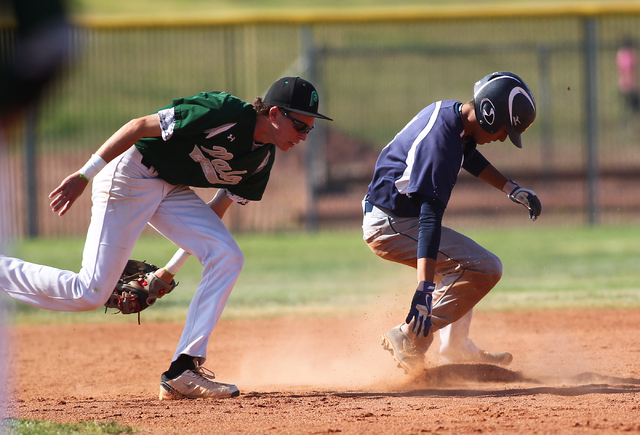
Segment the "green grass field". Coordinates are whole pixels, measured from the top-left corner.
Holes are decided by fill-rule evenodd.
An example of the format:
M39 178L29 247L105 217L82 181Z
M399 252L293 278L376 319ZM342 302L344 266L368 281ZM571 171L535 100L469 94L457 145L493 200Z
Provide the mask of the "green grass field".
M245 267L223 315L223 319L287 316L356 316L382 304L393 310L405 310L414 289L415 273L411 268L381 260L371 253L357 232L325 232L317 234L293 233L269 234L241 234L236 238L246 257ZM627 308L640 306L640 279L636 271L640 253L637 242L640 237L640 227L605 227L547 228L533 225L519 228L462 231L499 256L504 264L503 278L493 291L477 305L477 311L507 311L574 308ZM141 313L143 321L182 321L199 280L202 267L191 258L175 279L181 283L173 293L158 301L154 307ZM79 239L25 241L15 246L14 255L39 263L77 271L80 263L83 241ZM135 316L106 315L100 310L84 313L63 313L40 310L14 302L16 322L22 323L93 322L136 322ZM161 237L147 236L138 241L133 258L146 260L162 266L172 255L176 247Z
M8 419L0 423L0 433L10 435L76 435L80 434L87 435L107 435L130 434L137 433L136 429L129 427L120 425L115 422L85 422L73 424L66 424L53 422L32 420L24 420Z

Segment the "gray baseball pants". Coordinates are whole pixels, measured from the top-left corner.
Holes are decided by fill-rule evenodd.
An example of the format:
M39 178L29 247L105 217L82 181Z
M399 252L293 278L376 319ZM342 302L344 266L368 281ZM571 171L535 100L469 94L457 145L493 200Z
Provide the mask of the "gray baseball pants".
M436 331L441 330L441 353L449 347L459 351L477 351L475 345L467 338L472 314L472 309L500 280L502 273L502 264L499 258L469 238L447 227L442 227L441 240L436 263L435 277L436 285L433 298L432 323L428 340L420 340L423 346L428 347ZM363 239L374 253L384 259L417 268L417 252L419 221L417 217L405 218L396 216L386 211L374 206L372 210L363 214ZM409 302L412 295L406 295Z

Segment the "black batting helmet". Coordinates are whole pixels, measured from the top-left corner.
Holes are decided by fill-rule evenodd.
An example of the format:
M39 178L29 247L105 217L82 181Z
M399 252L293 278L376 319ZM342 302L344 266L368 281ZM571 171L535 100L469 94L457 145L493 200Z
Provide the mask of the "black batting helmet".
M502 126L506 125L509 137L515 146L522 149L522 144L520 136L533 122L536 116L536 106L534 98L530 90L521 78L511 72L495 72L486 76L474 84L474 105L477 120L483 129L492 134L497 132Z

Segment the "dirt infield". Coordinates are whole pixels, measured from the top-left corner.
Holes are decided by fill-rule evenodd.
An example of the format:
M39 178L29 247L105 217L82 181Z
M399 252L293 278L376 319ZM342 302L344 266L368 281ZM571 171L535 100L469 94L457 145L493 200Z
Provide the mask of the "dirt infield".
M366 315L361 318L335 319L295 319L222 321L213 333L207 366L217 373L220 381L237 383L242 393L238 398L219 400L158 401L159 376L167 368L183 325L170 323L141 323L97 325L29 326L15 327L14 398L9 405L8 416L70 422L89 420L113 420L142 429L140 433L165 434L330 434L389 434L546 433L563 434L640 432L640 310L564 311L475 314L471 336L477 344L490 350L510 350L515 358L508 370L486 365L439 365L433 355L437 340L429 355L432 368L423 379L410 379L400 371L379 344L379 334L394 324L390 319Z

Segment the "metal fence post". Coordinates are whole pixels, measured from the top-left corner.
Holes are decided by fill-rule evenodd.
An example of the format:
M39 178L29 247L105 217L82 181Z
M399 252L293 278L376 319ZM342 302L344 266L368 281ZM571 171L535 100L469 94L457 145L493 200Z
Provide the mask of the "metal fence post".
M307 204L305 224L307 231L313 232L318 230L318 215L317 204L319 160L319 139L317 135L309 134L306 142L304 159L307 175L306 179L307 187ZM306 65L307 75L306 79L317 87L316 54L313 39L313 29L309 26L303 26L301 29L301 46Z
M36 137L37 115L38 108L37 103L32 103L27 109L26 117L25 136L24 163L26 194L26 236L30 238L34 238L38 236L37 190L38 173L37 168L36 157L37 153L36 148Z
M538 113L540 117L540 133L542 148L542 154L543 158L546 163L542 169L543 178L548 182L553 180L555 175L554 170L554 153L552 116L552 90L550 65L551 63L551 49L547 43L539 45L537 50L538 58L539 85L538 96Z
M599 192L598 165L598 137L599 133L598 94L598 76L597 72L598 64L598 24L596 18L590 17L585 19L585 52L586 114L585 119L586 125L586 129L587 191L587 203L588 222L591 226L599 223L600 217L600 213L598 201Z

